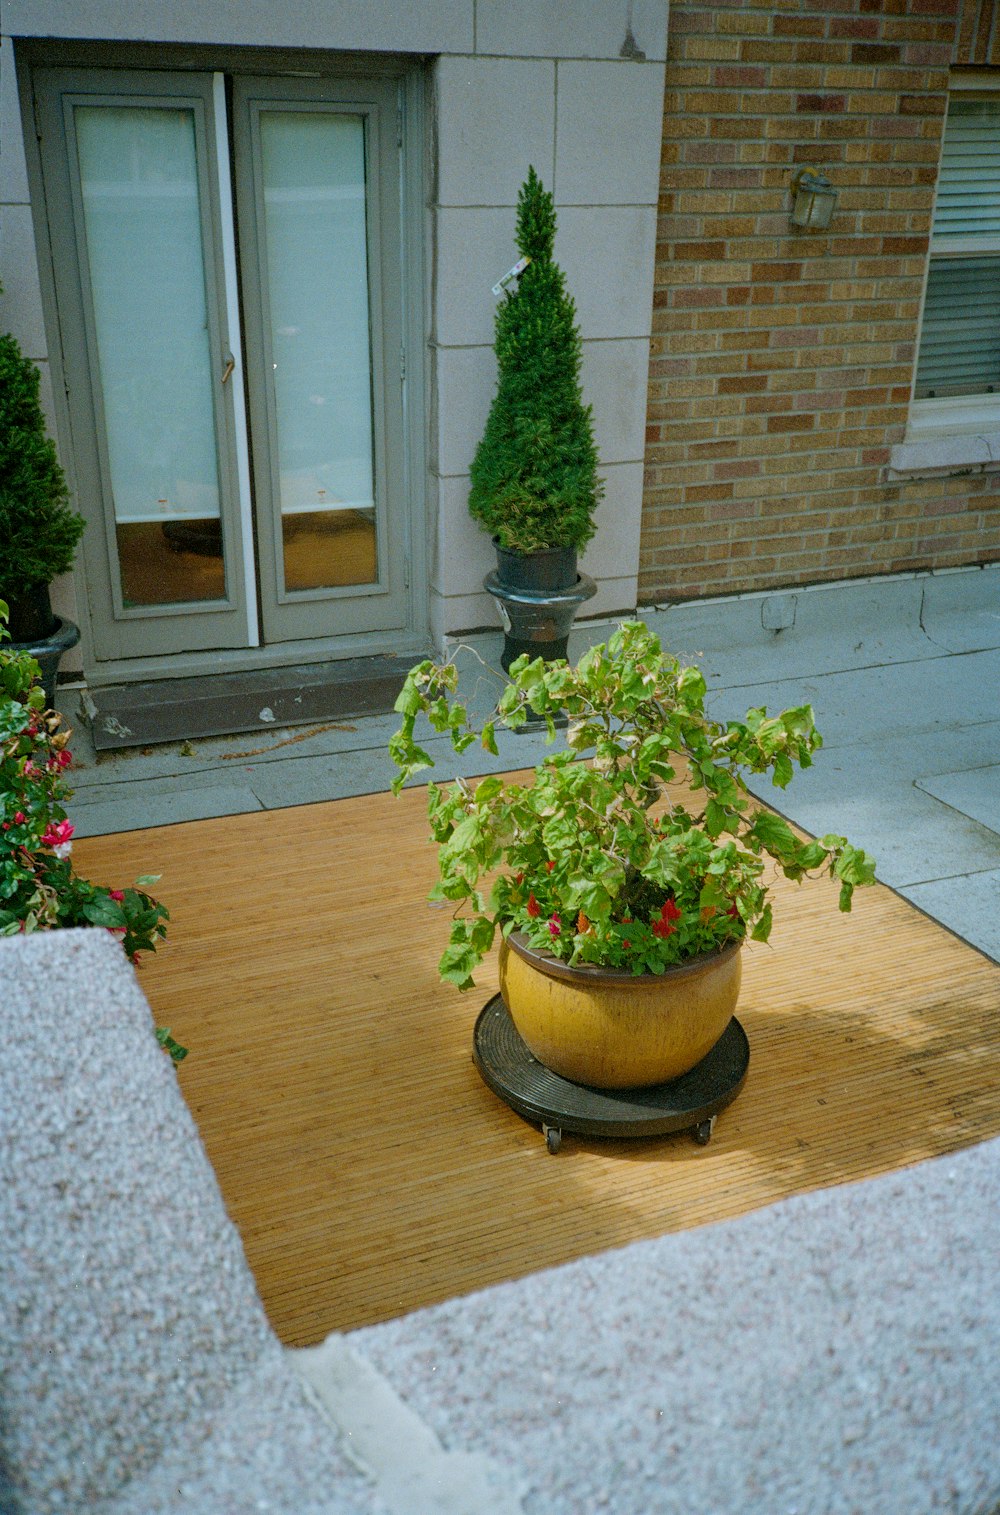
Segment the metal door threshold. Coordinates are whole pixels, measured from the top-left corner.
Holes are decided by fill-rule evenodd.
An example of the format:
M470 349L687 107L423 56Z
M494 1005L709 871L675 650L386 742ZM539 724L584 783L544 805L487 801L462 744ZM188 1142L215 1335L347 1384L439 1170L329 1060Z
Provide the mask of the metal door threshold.
M418 657L378 656L295 666L89 688L82 695L81 712L88 722L94 747L99 750L150 745L390 712L406 674Z

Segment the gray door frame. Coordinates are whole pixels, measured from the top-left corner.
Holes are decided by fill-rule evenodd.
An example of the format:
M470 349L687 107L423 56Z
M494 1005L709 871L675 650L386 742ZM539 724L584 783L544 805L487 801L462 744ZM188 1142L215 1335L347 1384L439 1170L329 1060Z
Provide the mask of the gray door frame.
M44 68L163 70L181 73L243 72L274 79L309 76L320 80L350 77L392 81L397 92L397 139L399 143L401 224L399 237L401 365L402 452L400 474L405 541L403 545L403 612L398 629L305 637L255 648L223 647L206 654L193 645L183 652L135 657L100 657L90 608L95 570L82 552L75 571L86 677L94 685L201 674L207 670L238 671L384 653L411 654L428 647L428 553L432 523L428 518L426 376L429 319L425 287L426 249L431 235L424 176L427 159L424 69L420 60L384 55L342 55L314 52L29 40L16 43L23 118L30 121L35 107L35 73ZM57 437L72 486L79 492L77 445L66 394L70 375L62 307L57 293L53 253L49 245L50 211L44 194L41 158L35 130L25 133L35 232L53 382Z
M397 136L398 89L394 81L351 78L312 80L235 76L233 92L234 157L241 257L247 385L254 451L255 491L262 626L265 641L284 640L310 632L320 637L332 621L345 633L403 629L406 615L406 530L403 461L403 304L401 296L400 157ZM267 250L260 152L260 117L269 110L312 112L362 117L365 132L369 330L372 377L374 475L378 553L377 580L371 584L288 593L284 587L271 332L268 304Z
M225 565L225 599L199 605L125 605L122 598L102 389L76 145L75 109L86 105L191 110L194 124L209 349L219 382L225 370L229 344L219 198L213 170L216 159L215 120L211 76L167 72L42 70L35 74L36 107L52 257L59 271L58 292L61 342L79 506L89 525L81 542L90 602L93 652L97 659L146 657L172 651L244 646L250 637L243 559L233 389L216 382L212 398Z

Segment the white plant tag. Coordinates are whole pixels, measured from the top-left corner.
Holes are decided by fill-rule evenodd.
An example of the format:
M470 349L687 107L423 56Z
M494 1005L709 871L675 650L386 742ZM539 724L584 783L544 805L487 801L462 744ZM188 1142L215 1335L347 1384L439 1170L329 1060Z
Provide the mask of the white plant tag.
M495 297L499 297L510 283L521 274L531 261L530 257L522 257L491 289Z

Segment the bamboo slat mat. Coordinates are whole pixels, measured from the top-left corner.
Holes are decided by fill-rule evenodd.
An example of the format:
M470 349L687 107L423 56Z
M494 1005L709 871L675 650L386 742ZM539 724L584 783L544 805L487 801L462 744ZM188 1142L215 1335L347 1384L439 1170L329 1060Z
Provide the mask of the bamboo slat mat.
M740 1015L751 1040L751 1069L742 1095L720 1118L711 1145L699 1149L687 1135L620 1144L567 1136L558 1155L482 1084L470 1060L470 1034L477 1011L497 987L493 967L466 996L437 981L435 965L447 933L447 916L425 904L436 861L427 839L423 789L384 794L79 841L74 858L82 874L115 885L153 871L173 917L170 942L140 968L140 980L157 1016L192 1052L179 1074L275 1329L287 1344L298 1345L599 1250L740 1214L799 1192L859 1179L986 1139L1000 1132L1000 968L881 886L858 894L853 915L841 916L829 882L779 883L772 944L747 950Z

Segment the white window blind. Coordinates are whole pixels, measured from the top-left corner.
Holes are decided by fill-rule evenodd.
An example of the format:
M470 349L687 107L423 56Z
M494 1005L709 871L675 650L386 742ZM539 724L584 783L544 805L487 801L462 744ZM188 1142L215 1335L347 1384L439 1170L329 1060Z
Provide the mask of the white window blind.
M947 116L932 235L935 240L953 236L992 237L1000 241L1000 99L958 98L951 99Z
M914 395L915 400L938 400L1000 393L1000 96L982 98L958 95L950 100L943 144Z

